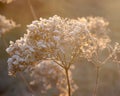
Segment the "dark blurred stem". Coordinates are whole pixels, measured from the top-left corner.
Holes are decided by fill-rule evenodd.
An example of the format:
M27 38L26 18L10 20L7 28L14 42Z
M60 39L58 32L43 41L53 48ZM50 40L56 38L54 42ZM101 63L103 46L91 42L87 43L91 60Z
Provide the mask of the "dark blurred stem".
M19 72L20 76L26 85L28 87L29 91L33 93L34 92L30 86L25 78L22 73L20 73Z
M27 0L29 8L33 17L33 19L35 19L36 21L37 17L35 11L30 0Z
M96 79L95 86L93 94L93 96L97 96L97 92L99 83L99 77L100 67L99 66L95 67L97 68L96 71Z
M7 43L5 39L4 35L3 33L1 37L3 42L3 43L6 49L8 47Z
M117 65L119 76L120 74L120 63L117 63Z
M70 83L68 70L70 69L65 68L66 77L67 81L68 91L68 96L71 96L71 92Z

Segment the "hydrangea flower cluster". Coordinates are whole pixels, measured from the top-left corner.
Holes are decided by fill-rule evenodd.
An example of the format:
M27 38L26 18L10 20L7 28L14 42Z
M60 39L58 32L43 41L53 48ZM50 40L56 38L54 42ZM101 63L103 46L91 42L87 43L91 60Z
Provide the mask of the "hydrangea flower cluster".
M17 26L15 22L11 20L6 19L6 17L1 15L0 16L0 35L4 34L8 31L16 27Z
M16 74L16 72L24 70L28 67L32 65L34 66L40 62L40 61L48 59L60 61L63 63L59 65L63 66L67 66L68 67L71 63L72 62L73 63L74 58L81 57L87 58L88 59L92 57L92 56L98 49L103 50L107 45L110 41L109 36L108 38L107 32L109 31L107 27L108 23L107 22L103 20L103 18L98 17L92 18L94 17L82 18L74 19L62 18L56 15L47 19L40 18L40 20L36 20L31 23L33 24L28 25L27 34L26 34L20 39L15 42L10 42L10 46L6 49L7 51L11 56L8 60L9 73L12 75Z
M7 3L7 4L12 2L14 0L0 0L0 2Z
M33 87L39 85L39 89L40 89L42 90L37 90L40 92L36 92L43 96L44 95L46 96L49 91L52 91L51 95L56 96L67 96L67 86L65 74L63 69L54 62L50 60L45 60L41 62L37 65L34 66L36 67L32 67L31 70L31 74L30 74L33 80L30 83L31 87ZM71 89L73 89L72 92L77 88L72 79L71 73L69 70L69 74L71 85ZM36 89L35 91L37 91Z

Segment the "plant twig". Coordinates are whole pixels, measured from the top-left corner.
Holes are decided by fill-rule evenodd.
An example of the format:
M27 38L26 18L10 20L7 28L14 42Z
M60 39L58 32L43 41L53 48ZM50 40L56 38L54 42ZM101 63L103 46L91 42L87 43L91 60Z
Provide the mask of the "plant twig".
M3 34L2 34L1 38L2 38L3 43L5 46L6 49L8 47L8 45Z
M33 93L34 92L30 86L25 78L22 73L19 73L20 76L26 85L28 87L29 91Z
M95 87L93 92L93 96L97 96L97 91L99 83L99 74L100 68L101 67L97 66L96 73L96 78Z
M71 96L71 90L69 77L68 69L65 69L66 76L68 89L68 96Z
M31 13L33 17L33 19L37 19L37 17L34 9L32 5L30 0L27 0L29 8L30 8Z
M64 66L60 64L60 63L55 60L52 60L56 63L61 67L64 68Z
M118 72L120 76L120 64L118 63L117 62Z
M76 47L73 53L75 54L73 54L71 59L68 65L68 69L69 69L75 59L79 54L80 50L79 52L79 46L77 49Z

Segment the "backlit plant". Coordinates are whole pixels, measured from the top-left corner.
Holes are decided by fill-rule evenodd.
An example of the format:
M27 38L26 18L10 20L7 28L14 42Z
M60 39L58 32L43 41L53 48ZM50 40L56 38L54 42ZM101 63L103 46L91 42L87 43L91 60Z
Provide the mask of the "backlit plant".
M22 37L18 40L15 42L10 41L10 45L6 50L9 54L11 56L8 60L8 65L9 75L16 75L16 73L22 71L27 72L31 72L32 69L32 71L31 76L35 77L40 78L39 82L43 82L41 77L43 75L36 75L36 70L38 74L42 74L47 77L47 76L55 79L58 78L57 82L55 83L57 84L59 83L58 89L63 89L59 87L61 87L63 83L67 84L67 86L62 86L67 89L68 89L67 94L69 96L73 95L72 94L72 90L76 87L71 87L75 84L73 84L71 79L69 78L73 78L69 74L71 66L74 65L77 60L81 58L84 58L90 62L94 63L97 69L97 75L96 84L93 95L96 96L97 92L99 76L99 70L101 66L107 62L110 58L114 58L114 61L119 60L116 54L120 51L118 49L118 45L114 47L113 48L110 44L110 40L111 41L108 35L109 30L108 27L108 22L103 19L104 18L98 17L92 17L73 19L65 18L61 18L60 16L54 15L56 16L50 17L47 19L41 18L38 20L33 21L31 25L27 25L27 33ZM109 53L107 57L103 60L100 59L99 54L105 50L106 50L106 48ZM67 81L65 82L58 82L62 80L59 80L58 76L62 76L64 81L65 80ZM44 84L47 84L48 88L53 85L48 86L50 82L44 79L45 80ZM55 74L58 70L62 70L61 73ZM43 70L48 67L48 71L46 71L47 69ZM51 69L50 71L49 69L50 67ZM55 69L58 68L57 70ZM48 74L53 74L51 75Z

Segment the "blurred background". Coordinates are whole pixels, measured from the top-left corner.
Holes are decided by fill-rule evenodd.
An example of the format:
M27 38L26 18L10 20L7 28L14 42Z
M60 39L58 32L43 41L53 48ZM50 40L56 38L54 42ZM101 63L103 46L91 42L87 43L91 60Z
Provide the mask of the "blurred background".
M109 27L111 31L110 32L109 34L113 42L120 42L120 0L31 0L31 3L35 11L37 18L43 17L47 18L56 14L57 15L64 17L74 18L81 17L93 16L93 17L97 16L104 17L110 23ZM17 28L14 29L4 35L6 41L8 46L10 40L14 41L22 36L26 31L26 25L30 24L34 19L28 4L27 0L16 0L10 4L0 3L0 14L5 16L10 19L14 20L16 23L21 25L21 27ZM26 85L23 83L21 78L17 77L18 78L13 78L9 76L8 77L7 68L7 60L8 56L6 52L5 51L6 45L5 47L0 37L0 96L31 96L23 90L26 89ZM74 92L73 96L92 96L94 86L95 86L96 71L95 67L91 64L87 64L83 59L83 64L79 64L74 65L77 66L73 73L73 78L78 86L79 88ZM106 64L102 69L100 73L100 81L97 96L120 96L120 79L119 70L116 64ZM50 96L52 95L47 95Z

